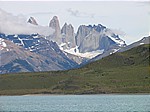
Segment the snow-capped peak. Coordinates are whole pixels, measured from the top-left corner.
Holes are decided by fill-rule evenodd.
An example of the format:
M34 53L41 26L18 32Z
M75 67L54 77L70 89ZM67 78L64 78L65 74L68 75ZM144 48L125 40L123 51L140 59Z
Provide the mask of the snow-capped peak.
M101 32L107 36L121 47L127 46L126 45L125 41L122 40L122 38L121 40L117 34L113 34L115 33L111 30L109 29L107 29L103 32Z

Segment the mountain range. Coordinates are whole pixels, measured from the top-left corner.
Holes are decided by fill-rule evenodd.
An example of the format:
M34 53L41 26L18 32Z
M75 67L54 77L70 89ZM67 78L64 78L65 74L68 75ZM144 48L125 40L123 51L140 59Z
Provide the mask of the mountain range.
M94 57L99 54L103 54L103 52L112 49L115 51L116 51L121 48L126 46L126 45L125 41L121 40L119 35L116 34L111 30L100 24L96 25L87 25L89 26L84 25L80 25L77 31L77 33L74 32L74 29L72 25L70 24L65 23L62 28L60 28L59 21L57 16L54 16L50 22L49 27L51 27L56 31L51 35L46 37L46 39L55 41L59 46L61 50L62 50L67 53L78 56L83 58L87 58L89 59ZM74 61L76 61L75 59Z
M5 17L10 17L3 22L4 26L9 25L6 23L12 23L7 30L1 26L0 35L0 74L22 72L28 72L49 71L66 70L80 67L80 66L90 62L95 61L112 54L116 52L122 52L139 45L148 43L149 37L145 38L140 41L129 46L127 46L124 40L122 40L120 36L107 27L100 24L96 25L80 25L76 34L74 28L71 24L65 23L62 28L60 28L58 16L54 16L47 27L43 27L39 25L34 17L30 17L25 23L18 21L18 17L14 16L10 14L0 10ZM19 26L20 30L16 29L16 30L12 27L17 28L15 27ZM27 32L27 28L31 29L29 34ZM15 18L12 22L9 18ZM15 33L20 31L25 33ZM30 32L33 31L33 33ZM11 33L6 32L12 32Z

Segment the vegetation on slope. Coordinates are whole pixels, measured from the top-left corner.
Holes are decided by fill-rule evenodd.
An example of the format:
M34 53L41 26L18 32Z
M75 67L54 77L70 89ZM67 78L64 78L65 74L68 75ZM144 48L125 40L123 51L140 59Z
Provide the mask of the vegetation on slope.
M49 72L28 73L10 74L0 75L0 95L12 95L35 94L90 94L113 93L150 93L150 60L149 62L150 56L150 45L141 45L143 46L136 47L122 53L116 53L95 62L93 62L81 68L72 70L65 71Z

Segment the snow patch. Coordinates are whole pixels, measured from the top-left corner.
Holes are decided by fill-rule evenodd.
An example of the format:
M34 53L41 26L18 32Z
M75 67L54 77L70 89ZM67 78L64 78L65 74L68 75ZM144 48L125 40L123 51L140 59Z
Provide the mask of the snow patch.
M8 47L7 46L5 42L2 42L2 46L4 47Z
M113 49L113 53L115 53L120 49Z
M19 35L14 35L15 38L19 37L17 36Z
M111 51L110 54L116 53L119 49L112 49L112 53Z
M114 38L109 36L109 38L113 40L115 42L119 44L119 46L121 46L125 44L124 41L123 41L120 39Z
M140 43L140 45L143 45L145 43Z
M60 50L64 50L64 48L63 47L67 44L65 43L61 43L59 46Z
M33 38L40 38L38 35L37 36L33 36Z
M4 39L0 38L0 50L2 50L7 47L7 45L4 41Z
M89 58L89 59L93 58L98 55L103 53L104 51L104 49L100 50L92 51L93 52L80 53L77 45L75 48L72 48L68 50L69 49L64 50L65 52L71 54L81 57L85 58Z
M22 43L20 44L24 46L23 40L19 38L17 39Z

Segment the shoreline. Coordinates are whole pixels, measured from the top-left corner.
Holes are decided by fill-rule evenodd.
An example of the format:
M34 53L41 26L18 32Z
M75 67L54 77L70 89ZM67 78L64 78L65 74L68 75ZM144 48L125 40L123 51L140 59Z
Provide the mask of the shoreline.
M76 96L89 95L150 95L150 93L109 93L111 94L107 93L109 94L32 94L18 95L0 95L0 97L3 96L74 96L72 95Z

